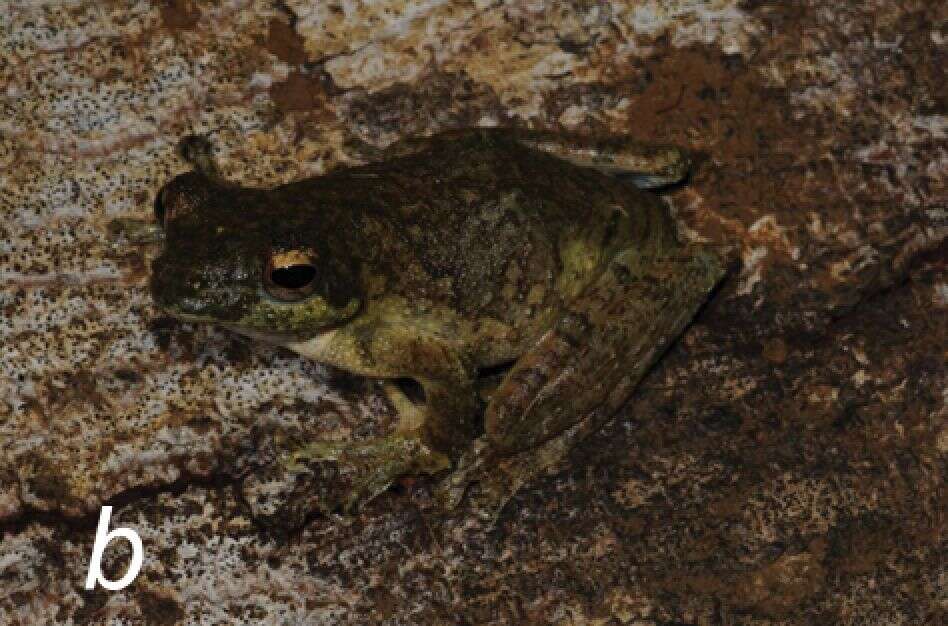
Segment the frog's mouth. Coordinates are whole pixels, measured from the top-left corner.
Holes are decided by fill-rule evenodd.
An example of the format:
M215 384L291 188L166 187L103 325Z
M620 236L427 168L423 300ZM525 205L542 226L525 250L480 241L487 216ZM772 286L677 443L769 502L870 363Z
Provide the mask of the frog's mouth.
M321 331L305 333L278 332L266 331L244 327L234 324L218 323L218 325L236 334L269 344L282 346L312 339L314 336L329 331Z
M160 313L181 321L190 323L213 324L219 324L219 321L209 316L198 315L196 314L183 313L173 309L164 307L159 307L158 309Z
M289 311L281 311L282 315L274 316L271 308L264 314L257 310L237 321L223 319L210 315L190 312L176 306L158 305L157 308L160 313L186 323L208 324L220 327L240 335L275 345L285 345L308 341L331 331L352 317L359 310L360 302L354 298L345 308L328 311L318 308L322 315L316 315L311 310L307 316L304 308L302 317L298 311L290 318L284 317ZM284 308L278 305L274 308L278 310Z
M304 333L266 331L244 327L238 324L225 322L210 316L179 312L170 308L160 308L159 312L182 322L216 326L245 337L273 345L285 346L289 344L308 341L325 331L310 332Z

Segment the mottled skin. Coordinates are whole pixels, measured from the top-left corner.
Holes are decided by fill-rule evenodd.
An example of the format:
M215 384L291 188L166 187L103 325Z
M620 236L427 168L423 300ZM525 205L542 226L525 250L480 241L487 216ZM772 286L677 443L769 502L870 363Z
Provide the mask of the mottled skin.
M404 141L377 155L378 162L270 189L246 189L221 180L199 143L184 144L198 170L174 178L160 191L159 204L166 248L153 264L152 291L157 305L174 316L220 324L360 375L418 381L425 395L421 403L408 398L394 383L386 386L400 417L396 431L381 439L355 444L316 442L293 455L291 463L331 460L348 465L359 478L347 500L324 505L351 507L380 492L400 475L453 468L439 492L446 507L456 505L470 483L476 483L475 503L493 514L528 479L555 467L573 443L606 421L692 317L724 272L714 253L680 245L662 201L602 170L635 172L645 186L677 181L687 170L687 161L678 149L647 147L622 139L594 140L520 131L475 129ZM305 257L315 271L304 298L285 303L268 292L268 268L288 254ZM508 363L512 364L483 394L478 372Z

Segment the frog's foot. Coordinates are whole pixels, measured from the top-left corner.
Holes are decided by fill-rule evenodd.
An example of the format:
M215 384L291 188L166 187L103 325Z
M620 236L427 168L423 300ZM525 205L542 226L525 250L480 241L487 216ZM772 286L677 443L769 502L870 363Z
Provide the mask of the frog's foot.
M488 465L487 443L485 438L479 437L473 444L471 448L462 455L453 471L441 481L435 492L435 500L440 508L445 511L455 510L463 499L470 485L486 475L483 468Z
M498 457L485 437L480 438L466 455L461 458L456 469L440 483L436 493L438 504L445 510L457 509L466 496L469 510L493 526L504 508L513 496L525 485L545 476L551 475L562 469L564 461L572 448L602 423L602 417L599 411L595 411L560 434L537 447L509 457Z
M534 476L526 474L509 459L491 465L490 471L481 471L475 476L468 477L471 482L470 487L467 491L467 504L466 509L487 523L489 527L493 527L499 518L502 511L510 500L522 486L531 480Z
M363 442L314 442L294 451L286 461L287 469L298 471L311 464L333 463L338 469L340 477L347 484L343 494L336 502L323 503L322 508L330 510L339 507L348 512L355 510L383 492L397 479L405 475L434 474L450 467L450 461L446 456L431 449L416 437L405 435L391 435Z
M458 468L442 481L438 486L435 493L435 499L439 507L446 512L460 509L465 513L472 513L488 523L490 527L494 526L502 510L519 489L534 476L519 465L512 459L491 459L483 446L486 442L481 438L477 443L481 445L479 452L477 447L459 461ZM464 506L459 508L463 500Z

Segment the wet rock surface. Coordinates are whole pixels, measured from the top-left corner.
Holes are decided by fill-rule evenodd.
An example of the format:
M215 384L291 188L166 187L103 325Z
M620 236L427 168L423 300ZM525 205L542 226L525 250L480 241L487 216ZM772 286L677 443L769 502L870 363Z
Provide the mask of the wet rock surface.
M223 1L76 2L56 8L23 0L0 7L0 621L11 624L202 623L935 624L945 615L946 354L948 293L945 264L947 146L946 7L926 2L795 3L658 1L619 3L340 3ZM690 183L665 195L686 237L736 246L739 261L724 285L612 423L574 451L563 473L522 490L491 530L470 516L439 520L425 480L407 480L354 516L299 512L300 486L262 470L284 440L369 437L390 425L391 411L375 386L217 329L185 325L157 315L146 292L150 249L113 247L106 225L114 217L147 217L157 188L186 167L173 150L181 135L205 132L214 144L225 177L249 185L272 185L341 167L400 137L462 126L500 124L618 133L688 146L698 157ZM115 505L114 524L136 528L147 549L137 582L118 593L82 589L100 505ZM118 577L129 555L118 542L106 552L106 571Z

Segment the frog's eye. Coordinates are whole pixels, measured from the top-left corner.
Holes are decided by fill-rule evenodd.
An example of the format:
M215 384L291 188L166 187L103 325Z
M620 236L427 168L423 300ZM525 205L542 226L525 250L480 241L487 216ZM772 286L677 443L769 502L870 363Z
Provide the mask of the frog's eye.
M317 277L317 269L315 263L315 255L310 250L293 250L287 251L274 252L269 255L264 273L264 287L266 292L277 300L288 302L293 302L301 300L313 292Z

